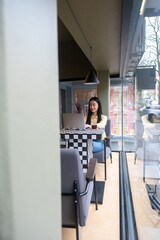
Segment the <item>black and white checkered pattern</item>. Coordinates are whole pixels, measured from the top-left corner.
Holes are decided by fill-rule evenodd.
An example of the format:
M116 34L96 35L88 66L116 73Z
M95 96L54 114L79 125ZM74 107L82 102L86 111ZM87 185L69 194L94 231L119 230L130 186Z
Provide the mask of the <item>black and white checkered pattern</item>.
M83 165L83 168L87 168L88 166L88 157L87 144L87 140L83 141L85 140L79 139L69 139L68 146L70 148L74 148L78 149L80 156L81 161Z
M82 162L83 166L83 169L87 169L88 167L88 163L89 159L93 157L93 151L92 140L96 140L96 139L100 140L104 131L104 129L95 129L97 130L87 129L82 131L80 130L65 130L63 129L60 131L61 135L61 139L67 140L68 142L68 147L71 148L77 148L80 154L80 158Z

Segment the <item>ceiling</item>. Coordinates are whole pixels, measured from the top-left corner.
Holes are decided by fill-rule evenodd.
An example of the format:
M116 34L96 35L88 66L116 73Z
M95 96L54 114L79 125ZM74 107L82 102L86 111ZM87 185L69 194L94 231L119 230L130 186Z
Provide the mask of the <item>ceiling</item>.
M139 15L139 11L141 4L141 0L119 0L79 0L58 0L58 14L59 18L58 25L58 34L59 42L75 41L85 55L97 71L109 71L111 76L118 75L123 76L128 70L128 66L132 64L131 71L138 64L137 61L139 61L142 54L137 58L131 61L131 57L135 56L137 50L136 46L140 31L141 31L142 19ZM158 13L160 8L159 0L149 0L146 4L147 11L154 13Z

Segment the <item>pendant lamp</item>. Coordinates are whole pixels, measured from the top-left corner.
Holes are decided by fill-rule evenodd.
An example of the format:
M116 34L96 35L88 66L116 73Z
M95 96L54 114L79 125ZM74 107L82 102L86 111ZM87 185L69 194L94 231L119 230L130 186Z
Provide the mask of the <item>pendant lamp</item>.
M84 84L87 85L92 85L99 84L99 80L98 80L94 70L92 69L91 69L86 77L85 81L84 79ZM92 63L92 46L90 46L91 61L91 65Z
M99 81L96 76L95 72L91 69L86 78L84 81L84 84L87 85L92 85L99 84Z

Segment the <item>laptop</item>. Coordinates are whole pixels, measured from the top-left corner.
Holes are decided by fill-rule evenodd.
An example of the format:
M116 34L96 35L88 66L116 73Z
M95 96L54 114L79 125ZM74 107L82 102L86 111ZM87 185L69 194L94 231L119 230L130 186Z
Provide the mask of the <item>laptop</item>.
M85 129L85 125L84 114L82 113L63 113L62 115L63 127L64 129L75 130L83 130Z

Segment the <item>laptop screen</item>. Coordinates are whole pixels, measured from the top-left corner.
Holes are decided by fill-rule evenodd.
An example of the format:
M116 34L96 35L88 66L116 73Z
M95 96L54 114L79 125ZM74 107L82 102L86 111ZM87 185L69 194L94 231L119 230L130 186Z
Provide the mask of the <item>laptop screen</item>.
M83 130L85 129L85 125L84 114L82 113L64 113L62 114L63 128L66 129L74 129Z

